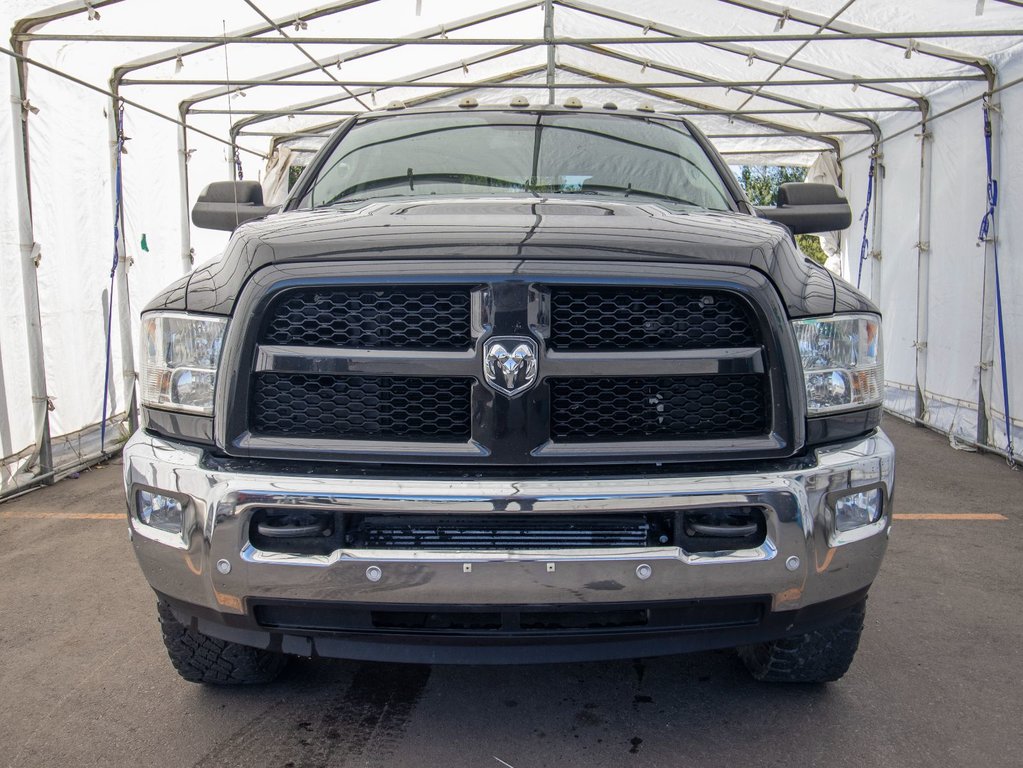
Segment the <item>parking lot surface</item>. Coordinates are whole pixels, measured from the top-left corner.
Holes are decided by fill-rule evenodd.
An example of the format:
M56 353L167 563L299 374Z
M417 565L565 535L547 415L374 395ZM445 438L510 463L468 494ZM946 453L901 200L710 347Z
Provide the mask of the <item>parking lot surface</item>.
M954 451L944 437L888 418L885 426L899 448L895 500L896 521L886 562L871 594L860 652L847 678L827 686L775 686L753 682L730 651L606 663L495 667L431 667L298 659L273 686L238 689L205 688L180 681L164 654L156 620L155 601L133 558L124 521L119 466L111 463L0 506L0 766L352 766L521 768L591 766L1023 766L1023 588L1023 472L1012 472L996 457Z

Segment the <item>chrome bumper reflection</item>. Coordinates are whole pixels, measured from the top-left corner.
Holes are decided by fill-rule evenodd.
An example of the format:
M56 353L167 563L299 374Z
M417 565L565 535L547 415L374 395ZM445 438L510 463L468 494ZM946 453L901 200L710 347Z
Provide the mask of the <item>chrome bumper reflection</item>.
M188 500L184 531L180 538L157 532L131 517L134 546L144 572L155 589L179 600L226 613L245 613L245 599L324 600L418 605L593 603L771 595L775 610L788 610L847 594L871 584L884 554L890 520L894 449L880 430L869 438L816 452L814 465L767 473L634 477L601 479L445 480L347 478L222 472L203 467L202 450L137 432L124 449L125 484L130 496L136 486L161 489ZM595 550L450 552L339 549L321 557L263 552L253 547L247 535L250 510L261 505L382 513L527 513L634 512L736 505L761 506L767 518L767 539L760 548L696 555L671 546ZM829 494L880 483L884 490L884 515L878 523L852 532L837 533L826 499Z

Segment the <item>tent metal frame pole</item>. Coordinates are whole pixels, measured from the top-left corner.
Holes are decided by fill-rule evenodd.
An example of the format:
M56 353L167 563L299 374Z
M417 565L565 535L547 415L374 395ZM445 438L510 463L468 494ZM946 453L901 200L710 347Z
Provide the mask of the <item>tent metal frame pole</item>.
M744 110L740 113L730 109L709 107L707 111L695 110L666 110L666 114L685 116L709 115L730 116L784 115L791 114L805 115L809 114L838 115L857 115L864 111L884 113L918 112L918 107L873 107L804 109L766 109Z
M181 112L183 126L179 127L177 132L178 150L179 190L180 210L180 234L182 274L190 273L194 264L194 257L191 242L189 207L189 162L191 154L188 146L187 123L187 113Z
M847 86L874 83L941 83L974 81L986 82L987 78L982 75L934 75L879 78L811 79L798 80L770 81L759 79L735 80L714 80L710 82L687 80L644 82L636 84L657 88L696 89L707 88L755 88L759 86L787 87ZM338 88L338 83L319 80L294 80L232 79L230 83L224 78L166 80L162 79L126 78L120 82L122 86L168 86L269 87L323 87ZM470 82L443 81L425 83L400 79L396 80L355 80L345 81L345 86L378 89L397 87L459 87L474 84ZM580 86L575 83L543 83L519 83L520 88L536 90L552 88L560 90L569 90Z
M723 156L745 156L760 155L764 156L781 155L795 155L811 153L818 153L833 150L832 145L825 148L811 148L771 149L731 150L717 150Z
M850 78L854 76L850 73L842 72L800 60L792 59L787 61L785 57L758 49L740 47L726 43L706 44L709 47L749 59L751 57L768 63L781 64L787 68L828 78ZM659 23L647 21L618 11L614 11L577 0L553 0L557 5L646 30L674 36L692 36L691 31ZM914 101L920 96L908 90L871 83L863 88ZM600 48L597 46L584 46L590 48Z
M555 105L556 61L556 48L553 42L555 36L554 31L554 0L544 0L544 34L546 53L546 81L548 88L548 105Z
M118 237L114 244L118 255L115 277L118 328L121 352L121 370L124 395L131 432L139 427L133 338L132 317L130 306L129 263L126 245L127 229L123 190L123 169L121 175L121 200L117 199L117 180L119 158L118 113L122 106L117 90L113 86L109 118L112 209L119 208L116 214L119 219ZM116 391L111 387L111 400ZM111 413L116 412L116 407L111 407ZM115 301L113 295L108 300Z
M978 385L977 442L994 448L994 428L995 420L993 411L994 399L993 381L996 363L995 338L997 331L996 309L995 305L994 246L999 233L998 228L1000 218L997 207L988 232L988 240L983 243L982 304ZM992 125L992 173L994 179L1000 179L1001 139L1001 121L998 105L993 103L996 90L992 86L987 95Z
M295 109L242 109L189 109L189 114L197 116L208 115L230 115L234 116L245 115L258 116L271 118L278 117L283 117L300 113L305 114L317 114L327 116L351 116L364 114L364 110L321 110L311 108L307 110Z
M894 32L867 31L821 35L780 33L776 34L702 35L654 37L645 36L555 37L551 42L556 45L573 44L633 45L646 44L695 45L726 43L828 42L871 41L903 49L913 45L913 51L984 69L983 58L953 52L946 55L930 52L938 48L919 41L933 39L1022 37L1023 28L983 30L918 30ZM54 34L25 33L15 35L20 42L158 43L170 45L201 44L293 44L290 38L255 38L204 35ZM481 38L432 38L305 36L300 41L306 45L441 45L468 46L543 45L548 42L540 38L485 37Z
M38 279L38 265L39 247L35 240L32 210L31 187L31 168L29 146L29 121L32 114L28 107L28 72L24 59L12 58L10 64L12 104L15 178L23 291L29 359L29 366L33 422L36 427L36 449L30 463L38 456L36 480L48 484L53 484L53 460L49 414L50 404L47 388ZM15 41L11 44L20 52L21 44Z
M926 421L927 345L928 340L929 302L930 246L931 203L931 146L932 132L925 114L920 133L919 203L917 255L917 308L916 337L914 341L915 355L915 418Z
M883 224L885 177L884 158L880 143L874 144L875 162L874 193L873 202L871 236L871 246L866 257L869 259L871 284L870 296L878 307L882 307L883 293Z

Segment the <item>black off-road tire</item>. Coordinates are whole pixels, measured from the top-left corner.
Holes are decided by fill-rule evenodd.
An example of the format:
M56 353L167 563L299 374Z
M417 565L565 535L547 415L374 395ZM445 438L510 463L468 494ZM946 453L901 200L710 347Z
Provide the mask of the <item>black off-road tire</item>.
M172 663L179 675L189 682L217 685L263 684L273 681L285 667L287 660L285 655L218 639L204 635L180 623L165 602L158 601L158 611L163 640Z
M839 622L806 634L739 648L737 652L754 679L767 682L824 683L838 681L849 669L858 646L864 624L865 606L865 600L852 608Z

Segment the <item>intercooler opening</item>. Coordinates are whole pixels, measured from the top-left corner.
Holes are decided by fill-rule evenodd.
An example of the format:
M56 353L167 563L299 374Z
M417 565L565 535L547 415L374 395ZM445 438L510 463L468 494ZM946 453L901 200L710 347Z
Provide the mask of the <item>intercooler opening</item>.
M459 551L635 548L669 545L673 537L673 521L668 514L619 515L398 515L352 515L346 532L345 546L357 549Z
M690 554L715 553L756 548L764 543L768 531L763 508L748 506L712 507L629 514L361 514L287 508L262 508L254 510L249 525L250 542L257 550L300 555L326 555L338 549L385 551L462 552L635 549L675 546Z

